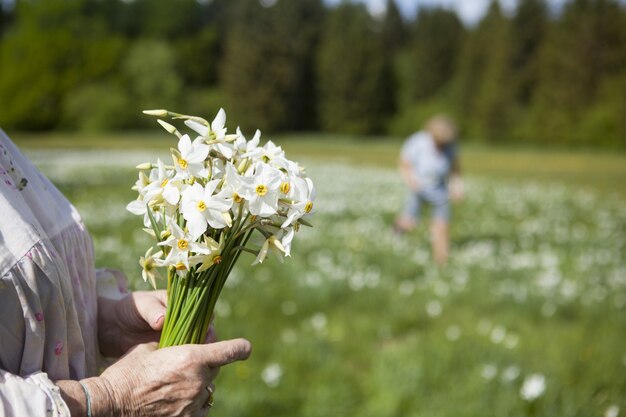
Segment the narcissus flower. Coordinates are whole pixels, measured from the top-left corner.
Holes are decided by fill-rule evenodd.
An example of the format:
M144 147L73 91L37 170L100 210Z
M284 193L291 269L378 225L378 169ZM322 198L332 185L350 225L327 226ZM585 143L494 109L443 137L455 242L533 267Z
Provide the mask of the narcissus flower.
M184 190L182 196L181 211L183 216L187 222L188 229L193 240L198 239L207 229L208 225L215 229L221 229L232 224L231 217L229 211L232 205L232 197L225 189L214 195L220 180L214 180L208 182L204 187L197 183L195 183Z

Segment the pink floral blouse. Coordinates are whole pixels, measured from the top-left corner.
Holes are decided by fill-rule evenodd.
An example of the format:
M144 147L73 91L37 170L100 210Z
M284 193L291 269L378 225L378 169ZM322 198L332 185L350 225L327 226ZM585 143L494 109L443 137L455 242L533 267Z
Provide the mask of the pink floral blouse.
M92 241L77 211L54 186L20 152L0 129L0 416L70 416L69 411L53 381L64 379L79 379L92 376L96 373L100 358L97 341L97 288ZM109 280L115 278L110 274L105 274Z

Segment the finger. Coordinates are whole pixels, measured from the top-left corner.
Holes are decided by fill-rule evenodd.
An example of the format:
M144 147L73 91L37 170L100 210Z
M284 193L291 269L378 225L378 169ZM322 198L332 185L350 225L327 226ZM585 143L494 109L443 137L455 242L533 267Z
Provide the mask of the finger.
M233 362L247 359L250 355L251 351L251 345L249 341L245 339L235 339L204 345L196 345L194 346L203 361L210 367L218 367L226 365Z
M166 295L164 290L154 291L138 294L135 300L137 309L143 320L154 330L161 330L163 326L166 309Z

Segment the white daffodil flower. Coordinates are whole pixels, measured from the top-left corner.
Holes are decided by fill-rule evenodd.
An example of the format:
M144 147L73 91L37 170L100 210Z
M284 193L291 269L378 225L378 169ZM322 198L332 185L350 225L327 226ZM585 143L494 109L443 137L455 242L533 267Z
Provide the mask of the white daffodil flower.
M150 184L150 180L148 176L145 174L144 170L140 170L139 169L138 178L134 185L131 189L137 191L139 195L144 195L145 191L145 188Z
M193 241L203 234L207 228L207 222L213 229L221 229L232 224L232 222L229 212L233 200L227 191L223 190L214 195L216 188L221 180L214 180L208 182L203 188L199 183L195 183L184 190L182 194L181 210Z
M204 236L204 243L206 247L211 251L207 254L200 254L194 255L189 258L190 264L200 265L201 266L195 270L198 272L202 272L214 265L219 265L222 261L222 252L224 245L224 234L221 234L219 243L213 239L207 236Z
M159 251L154 254L151 252L155 249L151 246L147 251L143 257L140 257L139 263L142 268L142 277L145 282L150 282L151 286L156 289L156 279L162 279L161 275L158 269L159 265L158 260L160 260L163 252Z
M287 229L281 229L281 231L283 235L281 239L282 247L283 245L285 255L286 257L290 257L291 247L292 242L295 235L295 228L291 227Z
M201 137L192 142L188 135L183 135L179 140L178 147L179 155L173 155L177 177L184 179L187 179L193 176L201 176L205 168L204 162L208 155L210 150L209 146L203 143Z
M224 138L226 134L227 129L225 127L226 118L226 114L223 108L220 108L215 118L211 123L211 131L212 135L210 134L208 138L211 140L218 140Z
M242 176L238 174L237 170L230 162L226 165L225 172L225 182L222 189L224 192L232 198L233 204L232 209L233 215L236 219L240 214L240 210L243 210L244 215L248 210L246 201L242 194L246 194L242 190L244 186Z
M252 177L238 177L242 183L241 194L248 202L248 208L251 214L263 217L267 217L276 213L278 208L279 189L281 182L281 171L264 164L258 164Z
M161 262L159 262L160 266L175 266L178 276L183 276L190 270L190 256L192 252L195 254L208 254L212 251L203 244L194 241L190 234L184 232L175 222L171 222L168 228L171 233L167 240L157 244L160 246L169 246L170 250L166 258Z
M270 249L274 255L278 258L280 262L283 262L283 256L285 253L285 249L283 246L281 241L274 235L273 235L266 239L261 248L255 260L252 265L263 263Z
M145 189L145 201L149 202L158 202L162 199L172 205L178 204L180 197L180 190L183 185L180 180L174 179L175 173L171 170L166 169L162 161L158 158L157 163L157 168L153 170L154 176L151 172L151 182Z
M261 134L260 130L257 129L253 137L250 141L247 141L245 137L242 133L239 127L237 127L237 138L234 143L235 149L239 152L245 155L248 155L257 151L258 149L258 145L260 140ZM257 154L261 154L260 150Z
M308 178L296 177L292 179L294 185L293 192L289 197L295 202L290 205L288 210L287 217L281 227L285 229L288 225L293 224L299 219L313 211L313 203L316 196L316 191L313 182Z
M129 203L126 207L127 210L133 214L143 216L143 223L145 227L152 228L150 218L148 214L148 205L147 201L140 197L140 198ZM152 204L149 206L152 211L152 215L157 223L162 223L164 218L164 214L162 210L162 206L158 204Z
M206 168L210 170L210 175L208 179L221 179L224 177L226 164L222 159L212 159L211 162L210 167Z
M225 157L225 158L230 159L233 157L234 145L227 140L235 138L226 136L227 129L225 127L226 115L223 109L220 109L209 127L193 120L186 120L185 124L201 136L205 141L211 142L210 146L215 149Z
M249 151L242 156L251 158L255 160L259 160L276 168L281 169L288 169L288 164L287 160L284 156L284 152L280 146L276 146L272 141L268 141L263 147L258 147Z

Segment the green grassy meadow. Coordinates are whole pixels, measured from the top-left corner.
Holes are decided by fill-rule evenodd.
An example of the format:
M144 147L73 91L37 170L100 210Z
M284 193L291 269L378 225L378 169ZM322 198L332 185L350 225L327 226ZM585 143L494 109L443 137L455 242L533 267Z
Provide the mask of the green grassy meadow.
M365 139L310 135L275 138L291 159L302 161L319 190L313 229L303 228L295 238L291 257L283 265L273 260L252 268L252 255L243 256L224 290L216 312L216 325L220 338L244 336L251 340L255 351L249 360L223 369L217 381L216 402L211 415L235 417L422 416L460 417L465 416L592 416L615 417L626 413L626 154L527 148L511 149L471 145L462 148L467 198L453 209L451 261L441 269L431 263L427 227L399 238L390 230L394 217L404 204L405 191L394 166L402 141L388 138ZM125 205L135 197L130 188L136 179L135 164L167 156L168 136L161 132L108 136L60 135L15 135L15 141L77 206L94 238L98 265L124 269L135 289L145 289L137 261L151 242L141 231L141 220L126 212Z

